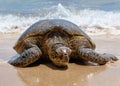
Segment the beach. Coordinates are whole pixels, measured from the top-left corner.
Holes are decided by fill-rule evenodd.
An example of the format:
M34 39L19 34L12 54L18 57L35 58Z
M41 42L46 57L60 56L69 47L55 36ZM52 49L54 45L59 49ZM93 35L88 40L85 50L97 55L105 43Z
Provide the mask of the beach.
M67 69L61 69L57 68L50 63L43 63L35 66L23 68L16 67L12 66L7 63L7 60L16 54L16 53L12 48L17 40L21 34L19 33L0 33L0 46L1 44L0 51L0 86L120 86L120 79L119 75L120 71L120 62L119 60L113 63L108 63L105 65L99 66L87 65L77 64L73 62L69 64ZM119 54L120 44L120 35L112 35L108 34L110 35L91 35L91 38L94 40L97 47L96 50L97 51L101 53L109 53L113 54L119 58L120 58L120 52Z
M91 65L93 64L84 65L74 61L69 63L67 69L63 69L59 68L56 67L49 62L46 62L38 63L32 66L24 68L15 67L7 63L7 62L12 56L16 55L16 51L13 48L13 47L17 40L24 31L36 22L40 20L49 19L64 19L69 21L75 24L92 38L96 45L96 51L102 53L108 53L113 54L119 58L120 58L120 0L66 0L0 0L0 86L120 86L120 60L119 60L115 62L108 62L107 64L99 66Z

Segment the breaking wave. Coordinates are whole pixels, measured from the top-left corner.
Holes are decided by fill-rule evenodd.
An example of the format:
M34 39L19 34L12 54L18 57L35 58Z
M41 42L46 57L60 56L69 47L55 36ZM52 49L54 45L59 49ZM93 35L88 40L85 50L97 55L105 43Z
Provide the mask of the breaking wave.
M120 35L120 11L107 11L99 10L85 9L77 10L73 8L70 8L72 9L66 7L61 4L56 5L58 6L54 6L50 8L49 9L47 12L39 13L38 11L37 15L33 15L25 16L27 15L10 14L0 14L0 32L4 33L13 32L22 32L26 29L31 25L37 21L39 20L46 19L65 19L70 21L78 25L79 26L85 31L89 34L94 35L107 34Z

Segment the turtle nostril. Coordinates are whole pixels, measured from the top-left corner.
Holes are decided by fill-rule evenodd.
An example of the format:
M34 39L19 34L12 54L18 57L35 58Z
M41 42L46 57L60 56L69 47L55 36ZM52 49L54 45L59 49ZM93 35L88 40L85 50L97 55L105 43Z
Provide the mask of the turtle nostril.
M63 54L66 56L67 56L67 53Z

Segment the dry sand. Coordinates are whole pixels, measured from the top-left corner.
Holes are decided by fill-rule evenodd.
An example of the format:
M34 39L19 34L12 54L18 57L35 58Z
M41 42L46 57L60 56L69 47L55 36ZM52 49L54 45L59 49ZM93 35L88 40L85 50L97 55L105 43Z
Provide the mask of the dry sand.
M40 65L24 68L20 68L14 67L6 63L6 61L2 61L2 60L6 60L16 54L16 53L12 48L17 39L20 35L21 34L2 34L1 32L0 37L0 60L1 58L0 67L0 86L120 86L120 61L118 61L114 63L107 63L106 65L100 66L83 65L74 63L69 63L68 68L69 69L60 69L55 67L51 64L50 63L38 64ZM119 53L120 47L120 36L113 36L108 35L104 36L92 36L92 38L95 42L97 46L97 51L103 53L101 52L111 53L119 57L120 57L120 51Z

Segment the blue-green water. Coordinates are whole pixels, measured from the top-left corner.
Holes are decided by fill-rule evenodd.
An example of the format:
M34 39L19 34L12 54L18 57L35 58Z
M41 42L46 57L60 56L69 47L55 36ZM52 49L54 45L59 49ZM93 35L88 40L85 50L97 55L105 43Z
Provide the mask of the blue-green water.
M73 10L74 10L78 11L76 10L87 9L101 10L108 11L119 11L120 9L120 0L0 0L0 12L3 13L1 12L6 13L13 13L28 14L42 14L38 12L47 12L48 10L48 13L51 9L49 8L54 8L56 6L60 3L67 8Z
M13 31L17 32L22 29L23 30L24 30L32 24L37 21L43 19L49 19L60 18L68 20L82 27L82 29L91 33L91 34L96 33L98 33L98 31L101 31L100 34L108 33L111 34L120 34L120 0L0 0L0 32L13 32Z

